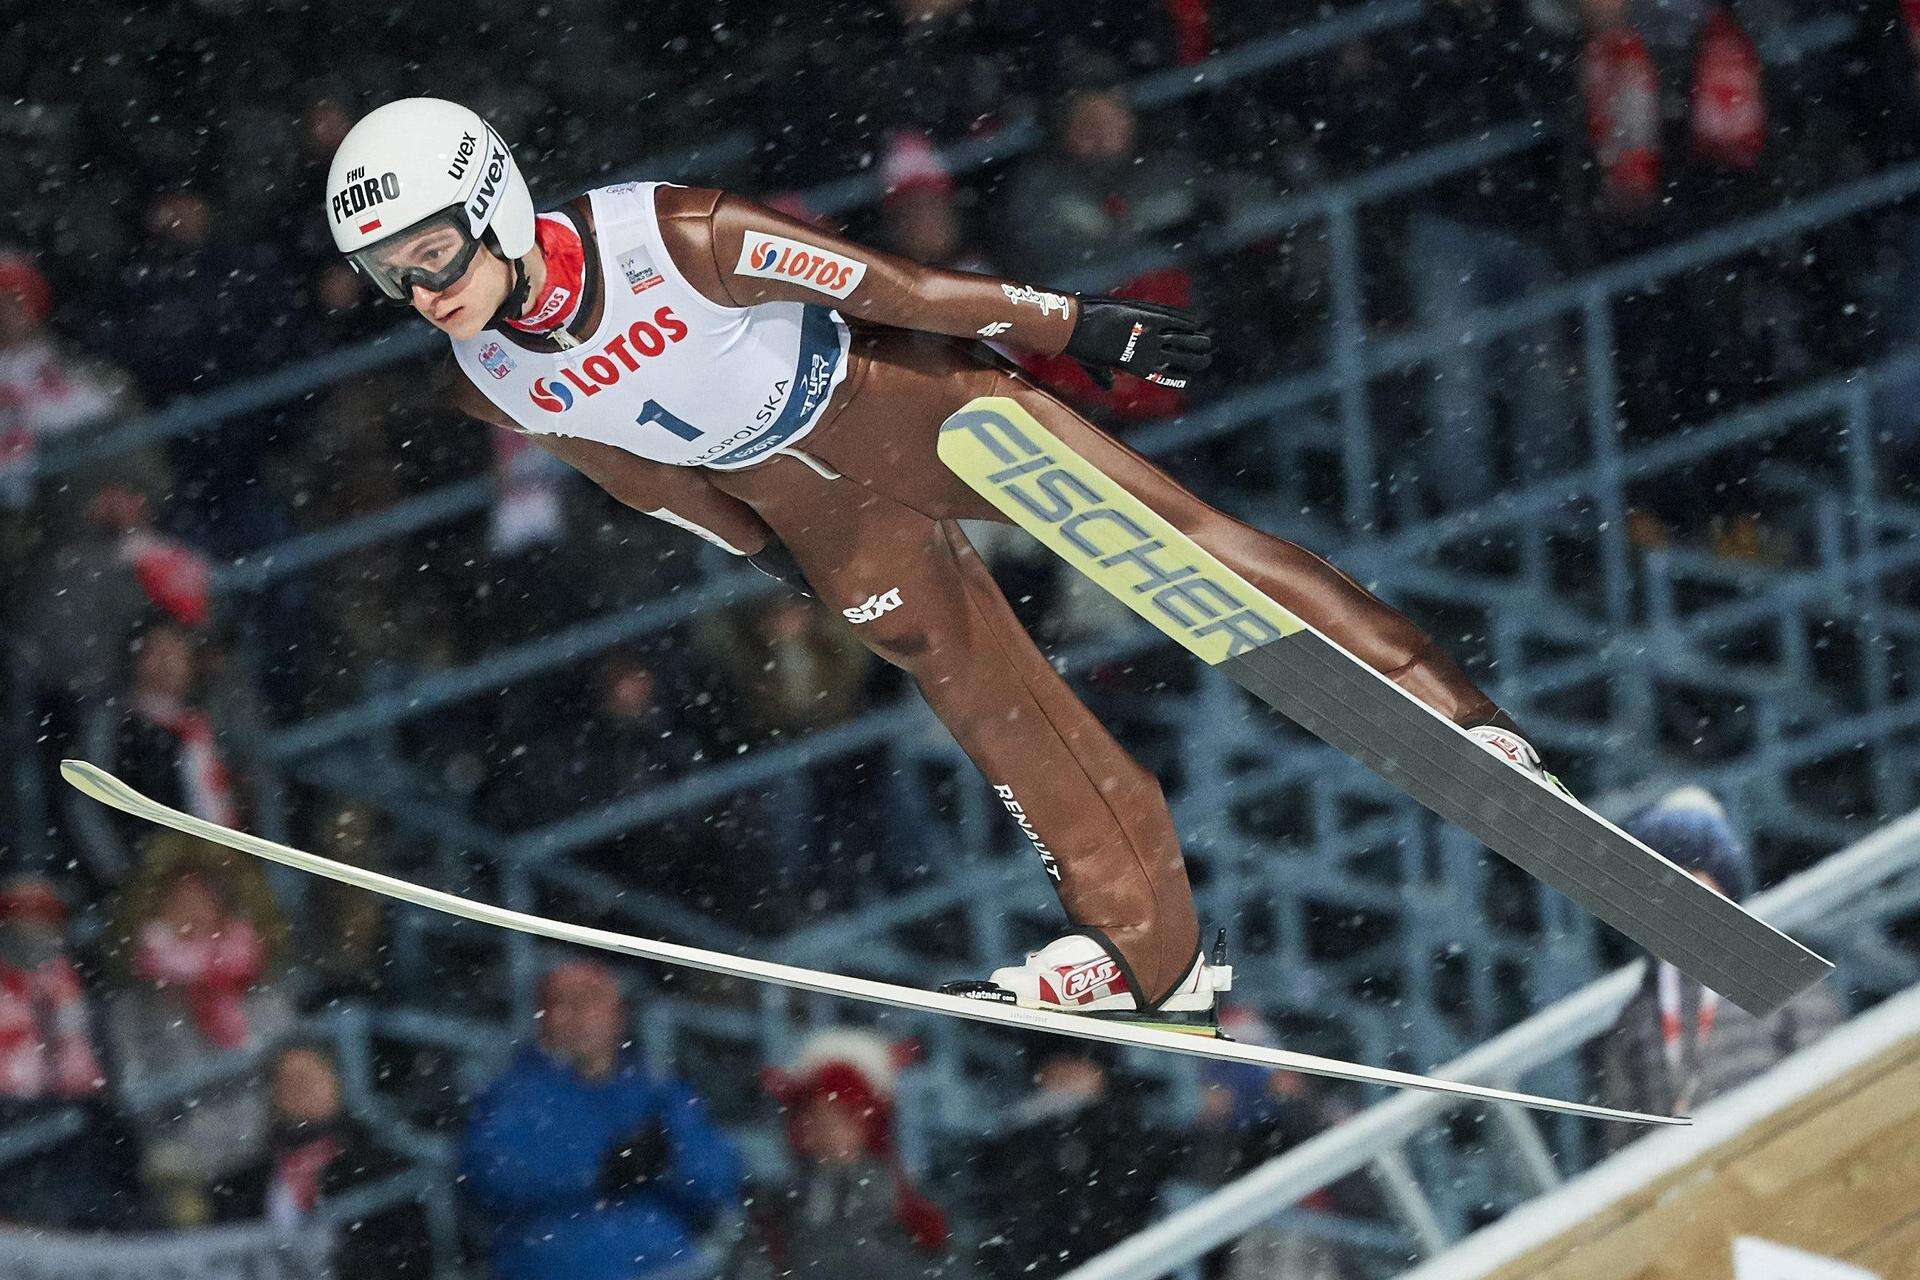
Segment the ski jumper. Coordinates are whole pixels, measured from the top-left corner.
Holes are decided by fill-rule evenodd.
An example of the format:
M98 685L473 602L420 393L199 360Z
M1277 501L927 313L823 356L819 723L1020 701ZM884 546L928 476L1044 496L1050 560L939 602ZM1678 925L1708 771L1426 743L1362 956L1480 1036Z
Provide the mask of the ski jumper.
M1174 826L1159 785L1090 714L1022 628L957 522L1006 519L937 460L939 425L974 396L1011 396L1072 447L1249 581L1440 713L1467 727L1494 720L1499 709L1410 622L1314 554L1222 514L1018 372L988 360L975 335L1050 354L1063 350L1078 316L1075 298L984 276L919 266L719 191L643 183L600 189L563 210L587 245L583 301L563 340L497 328L454 346L450 399L470 416L525 432L628 504L745 556L784 543L819 598L848 618L872 652L905 670L1033 842L1072 925L1108 950L1143 1009L1165 1000L1199 955L1199 925Z

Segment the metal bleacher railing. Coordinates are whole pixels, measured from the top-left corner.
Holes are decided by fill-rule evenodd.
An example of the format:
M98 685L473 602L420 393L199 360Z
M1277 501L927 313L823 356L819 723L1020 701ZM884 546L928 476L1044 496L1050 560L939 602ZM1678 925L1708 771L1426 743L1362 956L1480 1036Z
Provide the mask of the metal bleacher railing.
M494 655L484 668L448 673L443 680L413 683L341 714L296 726L259 745L257 758L277 764L314 753L509 680L570 661L764 587L735 578L665 605L590 622L514 651ZM530 894L522 867L534 849L551 879L581 886L591 883L583 871L562 864L556 855L666 809L699 802L789 767L794 756L817 759L880 739L915 722L915 712L898 711L816 740L798 752L766 753L741 768L514 843L412 797L389 808L412 827L429 814L435 838L496 856L507 870L502 889L511 898ZM368 373L429 349L431 336L402 331L360 349L305 362L274 377L174 406L78 447L49 453L47 467L56 472L306 394L340 378ZM410 499L382 513L295 540L220 569L215 583L224 594L257 590L343 553L465 514L489 501L489 485L474 479ZM1347 39L1415 21L1423 6L1414 0L1364 5L1304 29L1238 48L1200 66L1167 71L1134 85L1131 92L1140 105L1156 106L1324 51ZM1455 172L1539 142L1538 131L1518 126L1438 152L1424 171L1405 169L1368 185L1383 194L1412 188L1442 172ZM957 171L999 160L1033 145L1039 135L1029 118L990 138L962 145L944 158ZM807 192L807 203L824 210L836 210L880 194L879 178L867 175ZM716 942L741 942L659 904L626 893L618 899L640 923L703 927ZM739 141L731 137L649 169L658 175L739 159ZM377 789L369 776L344 777L339 760L301 759L303 774L364 794ZM986 814L976 811L962 822L969 845L986 846ZM529 972L530 955L516 942L513 969L522 978ZM262 816L271 827L276 811L269 794Z
M1602 645L1550 664L1527 664L1519 656L1536 633L1568 643L1595 636L1591 618L1565 606L1497 613L1492 605L1517 586L1550 600L1542 544L1582 498L1597 503L1600 519L1581 514L1572 523L1590 528L1604 572L1607 633L1617 647L1634 643L1671 664L1676 678L1700 676L1697 652L1744 618L1714 613L1695 620L1661 616L1645 629L1629 613L1633 582L1645 575L1658 602L1674 585L1733 573L1726 565L1672 552L1636 558L1614 513L1625 509L1625 485L1792 431L1828 413L1851 415L1853 440L1865 440L1872 413L1871 386L1903 371L1900 361L1867 379L1842 379L1800 390L1766 406L1628 452L1613 439L1604 343L1593 343L1601 371L1589 381L1594 462L1578 471L1503 496L1486 507L1408 529L1390 539L1352 541L1337 557L1400 598L1428 593L1485 604L1491 645L1509 674L1498 687L1507 699L1543 703L1566 690L1610 676L1615 698L1651 701L1654 663L1626 664ZM501 858L507 894L527 893L522 876L587 885L555 856L662 816L754 785L794 766L885 743L902 752L901 765L945 749L910 733L923 723L918 709L904 705L800 743L709 770L697 777L510 842L478 830L469 821L393 789L387 803L395 821ZM363 792L374 781L341 757L305 757L622 639L662 628L735 596L723 580L624 616L598 619L496 656L487 667L435 674L344 712L286 730L264 746L270 758L298 762L305 775ZM1765 235L1785 235L1920 189L1920 168L1879 175L1791 209L1743 222L1611 269L1598 285L1574 284L1520 304L1476 313L1434 332L1387 340L1394 353L1368 366L1387 370L1428 356L1466 333L1483 342L1561 311L1579 311L1604 334L1608 301L1619 293L1744 250ZM1275 420L1304 393L1286 383L1245 392L1182 421L1142 433L1148 452L1167 453L1242 431L1270 430L1293 455L1323 439L1296 415ZM1868 589L1905 562L1865 535L1819 540L1820 561L1805 572L1776 571L1773 588L1809 610L1857 580ZM1832 501L1799 503L1832 529L1840 518L1858 534L1905 517L1875 497L1871 458L1863 448L1848 453L1848 474L1834 485ZM1468 575L1431 562L1453 542L1493 536L1516 539L1526 568L1517 575ZM1543 708L1534 714L1549 741L1591 753L1602 740L1633 747L1645 733L1644 717L1618 713L1605 727L1580 726ZM870 928L950 907L968 897L964 878L916 893L913 908L891 903L839 925ZM631 892L620 897L621 909L659 927L713 927ZM1778 801L1766 817L1804 838L1830 838L1841 832ZM1762 683L1790 687L1763 713L1782 717L1814 691L1806 681L1774 674ZM1636 782L1645 754L1614 750L1626 763L1598 766L1605 786ZM1146 638L1130 635L1068 660L1090 661L1146 647ZM1901 797L1898 771L1875 767L1883 812ZM795 960L830 942L803 934L785 944ZM1379 907L1393 899L1346 886L1344 900ZM1792 750L1813 749L1859 727L1850 721ZM963 838L987 832L983 814L962 818ZM1875 613L1894 629L1910 629L1898 609ZM1878 709L1888 705L1883 671L1871 696ZM1904 725L1883 715L1874 723L1883 735ZM1301 523L1261 511L1269 526ZM1777 751L1767 768L1785 768Z
M1920 641L1920 617L1893 597L1897 576L1913 567L1920 512L1882 495L1869 442L1878 423L1872 389L1920 372L1910 355L1629 450L1617 436L1613 310L1622 296L1777 238L1816 228L1920 193L1920 165L1892 170L1520 299L1397 336L1367 332L1358 214L1547 140L1524 122L1443 144L1356 178L1252 209L1181 253L1188 258L1229 253L1287 228L1323 220L1332 254L1328 367L1242 391L1132 437L1149 454L1176 456L1201 444L1252 440L1265 449L1282 500L1238 500L1239 513L1324 551L1396 603L1469 611L1492 659L1493 689L1551 749L1582 761L1590 790L1622 792L1661 772L1648 713L1665 684L1736 690L1757 730L1753 750L1709 766L1665 764L1717 785L1756 833L1831 846L1861 833L1871 818L1817 810L1801 775L1835 756L1865 754L1875 813L1911 808L1913 777L1901 754L1920 720L1920 702L1895 675L1900 648ZM1166 730L1187 780L1174 798L1209 920L1255 922L1261 946L1238 958L1245 988L1341 1050L1378 1062L1456 1054L1512 1020L1495 988L1511 985L1533 1006L1569 992L1597 971L1591 923L1542 889L1513 886L1481 851L1357 768L1329 767L1326 755L1247 710L1231 687L1213 679L1128 712ZM265 735L246 754L268 777L296 779L373 804L456 885L476 855L495 869L500 900L529 910L540 891L591 904L639 927L802 963L858 955L869 971L924 977L924 965L897 941L902 926L957 912L975 960L998 960L1019 946L1009 912L1046 907L1039 876L1005 844L983 799L963 788L951 819L936 822L907 780L888 794L904 829L943 843L939 874L917 889L766 943L596 874L566 856L603 839L854 751L884 751L884 774L911 781L923 767L966 768L916 703L891 706L807 740L743 757L642 796L514 838L486 828L418 784L384 739L398 724L773 588L739 574L715 573L689 591L498 652L477 665L410 679L349 708ZM1588 403L1583 466L1493 497L1483 506L1381 534L1381 498L1401 461L1379 441L1367 391L1372 381L1432 362L1463 343L1486 344L1544 323L1576 323L1583 338L1579 387ZM1808 533L1803 559L1765 574L1679 551L1640 554L1627 539L1628 487L1708 459L1812 435L1848 441L1837 457L1768 471ZM428 349L428 335L402 337L156 414L53 461L59 469L264 407ZM252 592L343 553L478 510L489 498L485 481L466 481L253 556L219 572L222 592ZM747 1009L649 999L643 1032L658 1061L671 1062L696 1035L779 1056L801 1020L829 1017L823 1006L766 991ZM930 1050L913 1083L906 1149L976 1125L981 1038L944 1024L920 1027ZM1333 22L1390 25L1418 17L1419 3L1382 4L1136 88L1136 94L1198 91L1327 47ZM1863 642L1857 689L1836 689L1795 632L1837 619ZM475 1026L455 1013L399 1011L352 1032L428 1040ZM538 957L516 934L496 942L519 1016L526 1014ZM395 916L395 962L405 967L453 925L411 911ZM1155 638L1126 629L1062 655L1070 670L1147 651ZM1315 920L1350 915L1394 924L1335 954L1315 940ZM1509 1195L1466 1166L1434 1215ZM1303 515L1293 479L1335 468L1340 501ZM1772 627L1778 654L1767 664L1727 659L1725 640ZM1569 544L1598 566L1598 595L1554 572L1556 553ZM1500 894L1521 896L1539 918L1529 928L1489 921L1485 905ZM1560 1059L1542 1069L1539 1088L1579 1091L1576 1066ZM979 144L970 163L1001 159L1014 138ZM1563 1151L1579 1151L1582 1136L1565 1125L1546 1131ZM1456 1002L1435 969L1443 957L1467 992ZM1284 835L1256 816L1262 805L1291 815ZM834 186L815 203L830 208L863 192ZM1463 546L1499 548L1498 564L1458 554ZM1351 995L1370 985L1396 993L1392 1005ZM1162 258L1106 265L1106 281Z
M1063 1280L1142 1280L1186 1273L1188 1264L1356 1171L1370 1171L1381 1186L1396 1221L1387 1237L1401 1263L1435 1255L1476 1226L1444 1192L1446 1179L1410 1178L1411 1148L1456 1109L1437 1097L1402 1093L1299 1145L1067 1273ZM1828 950L1840 966L1836 981L1848 990L1885 996L1920 983L1920 958L1894 943L1888 934L1920 909L1920 814L1911 814L1753 900L1752 907L1766 918ZM1579 990L1486 1043L1436 1069L1441 1076L1516 1087L1547 1063L1577 1057L1609 1028L1642 979L1637 961ZM1537 1195L1550 1191L1579 1169L1556 1162L1531 1113L1500 1104L1489 1110L1497 1134L1467 1151L1453 1150L1454 1160L1500 1166L1507 1180ZM1288 1211L1287 1225L1351 1239L1336 1222Z
M408 326L356 347L298 362L274 374L169 405L103 434L49 445L39 462L43 475L65 474L117 455L215 427L426 355L434 349L434 335ZM215 590L225 597L256 591L340 555L477 511L491 499L489 483L476 478L426 493L378 514L318 532L216 570ZM1128 88L1136 105L1161 106L1333 48L1340 42L1417 21L1426 0L1382 0L1340 12L1302 29L1237 47L1204 63L1151 75ZM455 1015L348 1010L333 1013L304 1028L335 1040L355 1112L383 1118L382 1129L431 1169L445 1170L445 1140L419 1133L384 1112L367 1063L376 1032L414 1043L470 1048L491 1038L475 1036L473 1021ZM588 627L493 664L480 685L491 685L598 649L633 632L668 624L685 611L655 608ZM508 898L525 902L529 892L519 845L418 801L397 812L427 818L446 851L461 848L494 856L508 869L503 881ZM645 177L709 176L750 159L754 140L737 132L644 165ZM998 133L948 149L941 159L957 175L1032 149L1041 136L1035 118L1021 115ZM47 803L31 760L32 715L16 706L6 720L23 735L8 785L26 829L41 832ZM61 1111L0 1133L0 1165L21 1160L73 1136L85 1123L78 1111ZM238 1054L216 1065L208 1078L169 1080L126 1102L137 1110L178 1104L213 1080L256 1069L258 1054ZM452 1212L444 1187L407 1185L375 1189L380 1200L418 1196L427 1208L443 1273L451 1268ZM853 208L882 194L881 178L870 172L821 185L805 194L808 205L827 215ZM701 1024L764 1040L770 1027L789 1025L783 1003L775 999L754 1019L706 1009ZM673 797L680 804L695 803L780 768L790 751L753 760L745 774ZM526 841L552 851L580 843L597 828L619 829L602 815ZM662 1060L669 1057L677 1023L670 1000L651 1013L647 1039ZM689 926L683 914L618 893L638 921L668 928ZM695 598L701 606L744 598L754 587L735 580L705 590ZM320 759L309 776L336 781L346 791L369 791L366 779L338 775L338 761ZM523 1004L531 977L531 955L516 944L510 967ZM260 746L260 758L275 763L292 760L303 752L298 738ZM913 718L895 711L856 735L867 739L898 731ZM820 756L849 744L856 734L825 735L808 750ZM559 879L590 890L594 885L587 872L554 867ZM746 947L747 940L708 931L709 942ZM896 905L900 918L911 918L921 895ZM976 845L986 846L984 814L975 812ZM101 824L82 821L79 826L106 840ZM433 691L440 699L458 696L457 684ZM7 686L18 694L30 686L19 677ZM801 937L795 948L812 952L815 941ZM269 797L265 809L270 824L276 810ZM1502 143L1520 145L1515 133Z

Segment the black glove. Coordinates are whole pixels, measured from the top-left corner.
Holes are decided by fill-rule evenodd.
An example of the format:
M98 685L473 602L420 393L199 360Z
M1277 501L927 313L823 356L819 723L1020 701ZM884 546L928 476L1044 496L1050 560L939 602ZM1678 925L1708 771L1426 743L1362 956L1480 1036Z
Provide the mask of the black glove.
M615 1197L638 1189L667 1172L672 1156L665 1127L657 1120L650 1120L619 1142L608 1154L603 1164L599 1187L604 1196Z
M770 542L760 551L745 558L757 570L788 585L808 599L814 598L812 590L791 552L782 542L776 540Z
M1178 308L1099 295L1079 295L1079 316L1064 353L1087 366L1107 387L1112 379L1101 374L1116 369L1175 389L1186 387L1190 376L1208 368L1214 348L1213 336L1196 315Z

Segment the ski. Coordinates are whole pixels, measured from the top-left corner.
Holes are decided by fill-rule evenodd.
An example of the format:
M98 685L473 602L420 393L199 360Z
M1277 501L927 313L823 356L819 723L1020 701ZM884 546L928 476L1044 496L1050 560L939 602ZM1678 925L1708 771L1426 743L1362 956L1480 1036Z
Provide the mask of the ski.
M1074 451L1010 397L980 397L944 421L938 454L949 469L1047 547L1161 631L1291 720L1347 754L1678 969L1757 1016L1769 1013L1827 974L1832 964L1705 885L1581 803L1538 783L1484 749L1474 739L1266 596Z
M1384 1086L1411 1089L1582 1116L1655 1125L1685 1125L1692 1121L1548 1098L1492 1087L1358 1064L1298 1052L940 994L906 986L797 967L568 923L495 906L342 863L207 821L149 799L103 769L83 761L67 760L60 766L64 779L87 796L129 815L257 857L395 899L465 919L549 939L738 978L910 1010L1084 1039L1224 1060Z

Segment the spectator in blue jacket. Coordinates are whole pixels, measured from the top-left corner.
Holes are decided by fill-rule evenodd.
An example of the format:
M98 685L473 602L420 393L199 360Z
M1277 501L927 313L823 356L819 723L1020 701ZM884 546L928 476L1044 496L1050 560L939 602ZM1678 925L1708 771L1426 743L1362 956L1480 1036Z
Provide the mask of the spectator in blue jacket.
M474 1104L462 1152L463 1187L489 1233L489 1254L495 1280L643 1280L689 1255L699 1230L740 1199L741 1163L732 1143L706 1117L703 1106L686 1084L653 1079L642 1070L626 1036L626 1010L610 971L592 962L570 962L554 968L543 980L538 1038Z

